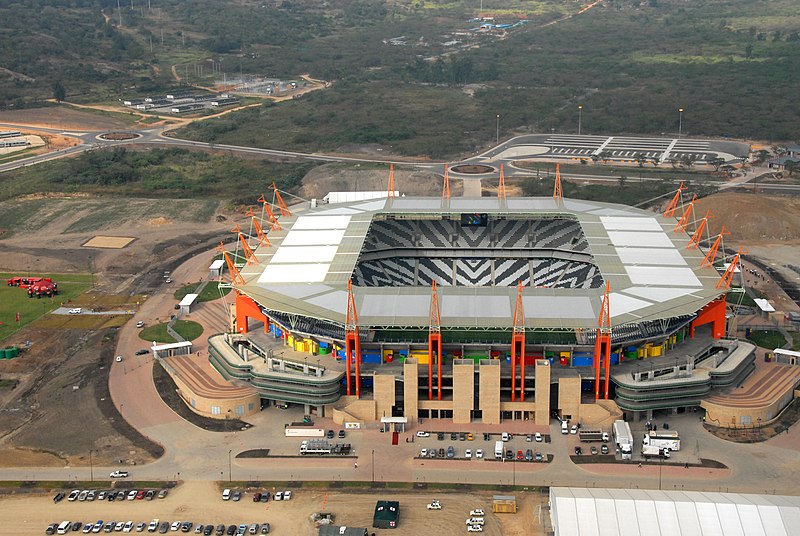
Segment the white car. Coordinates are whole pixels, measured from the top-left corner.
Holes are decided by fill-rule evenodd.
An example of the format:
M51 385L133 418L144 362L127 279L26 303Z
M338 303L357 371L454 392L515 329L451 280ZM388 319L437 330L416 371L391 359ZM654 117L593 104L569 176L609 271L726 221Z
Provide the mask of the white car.
M467 532L483 532L483 526L481 525L468 525L467 528Z
M484 518L482 517L471 517L466 520L466 524L469 525L484 525Z
M116 470L109 474L110 478L127 478L130 474L126 471L124 471Z
M69 314L81 314L82 310L82 308L73 308L69 310Z
M78 499L78 497L80 494L80 490L72 490L67 498L68 501L73 502Z
M276 501L282 501L283 499L283 492L281 492L279 491L274 494L273 500Z
M114 531L116 532L120 532L123 530L125 523L121 522L117 522L114 526Z
M484 515L484 510L480 509L475 509L471 510L469 515L472 517L483 517Z
M466 458L470 458L472 457L472 453L471 449L466 449L465 452L464 457Z
M483 453L482 449L477 449L475 455L476 458L481 459L483 458Z
M428 449L424 448L420 450L420 457L424 458L428 456Z
M283 495L283 501L290 500L292 496L292 492L290 491L285 491Z
M222 493L222 500L226 500L224 501L230 500L231 494L231 490L229 489L224 489Z
M170 528L171 531L178 531L180 528L182 524L182 522L180 521L176 521L174 522L173 522Z
M145 324L144 321L139 321L136 323L136 327L139 328L143 328Z
M430 433L426 431L418 431L416 434L417 437L429 437L430 435Z
M541 442L543 441L543 437L541 433L537 432L536 432L534 436L535 441L537 442Z
M124 358L120 355L118 355L115 357L115 361L117 362L121 362L123 359Z
M427 504L427 509L430 510L441 510L442 508L441 503L437 500L433 500L431 503Z
M578 429L577 425L573 425L570 430L570 434L573 435L577 434L578 430Z
M129 521L124 524L122 531L127 533L131 532L131 531L133 527L133 522L131 521Z
M127 496L127 500L131 501L135 500L136 496L138 492L137 490L130 490Z

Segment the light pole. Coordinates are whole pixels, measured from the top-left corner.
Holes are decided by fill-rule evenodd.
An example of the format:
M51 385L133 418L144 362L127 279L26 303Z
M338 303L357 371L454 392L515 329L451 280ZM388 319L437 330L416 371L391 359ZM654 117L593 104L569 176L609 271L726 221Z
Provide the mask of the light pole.
M583 106L579 104L578 108L579 112L578 129L578 135L581 135L581 130L582 114L582 110Z
M93 481L93 461L92 454L93 450L90 449L89 451L90 471L90 481Z
M684 109L683 108L679 108L679 134L678 138L681 138L682 134L682 115L684 111Z
M496 114L496 145L499 145L499 124L500 114Z
M374 487L375 479L375 472L374 453L374 448L371 452L372 464L372 484Z
M229 449L228 455L229 469L229 482L232 481L231 464L231 456L232 450Z

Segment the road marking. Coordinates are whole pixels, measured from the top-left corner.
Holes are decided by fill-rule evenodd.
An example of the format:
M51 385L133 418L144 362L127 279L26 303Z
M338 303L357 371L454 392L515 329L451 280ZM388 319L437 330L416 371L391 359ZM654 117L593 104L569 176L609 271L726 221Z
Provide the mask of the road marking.
M596 150L592 152L592 155L600 155L600 154L605 148L614 138L615 137L608 137Z

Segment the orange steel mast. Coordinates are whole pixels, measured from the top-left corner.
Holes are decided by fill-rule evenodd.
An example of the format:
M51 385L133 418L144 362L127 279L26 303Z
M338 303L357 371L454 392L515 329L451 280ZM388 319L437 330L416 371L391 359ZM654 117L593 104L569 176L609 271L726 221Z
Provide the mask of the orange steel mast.
M270 208L269 203L265 198L264 194L262 194L257 201L262 203L262 219L264 219L263 215L266 211L267 219L270 223L272 230L281 230L282 228L279 223L279 222Z
M445 199L449 201L451 195L449 179L449 165L445 164L445 169L443 186L442 199L445 200Z
M428 362L428 378L429 400L433 399L432 377L433 367L433 356L436 355L437 365L437 386L438 400L442 400L442 341L437 289L435 279L432 283L432 292L429 321Z
M691 202L687 205L684 211L683 215L680 220L676 225L673 231L675 232L679 231L684 232L687 225L693 209L693 205L696 199L696 195L694 195Z
M593 363L595 371L595 395L596 399L600 399L600 381L601 359L605 372L604 399L608 399L610 367L611 330L610 319L610 315L609 296L610 286L607 281L601 305L600 313L598 319L598 326L596 334L595 346Z
M355 355L355 396L360 399L360 363L361 357L359 331L358 330L358 318L352 288L352 278L348 282L348 300L345 327L346 332L345 337L345 343L347 384L347 395L351 396L351 380L350 371L354 353Z
M245 255L248 264L260 264L253 251L249 245L247 241L238 224L237 224L235 228L231 230L232 233L236 233L242 245Z
M739 251L736 253L731 262L716 285L716 289L729 289L730 287L733 276L740 260L740 256L747 253L743 248L743 246L740 246Z
M728 235L731 233L726 230L723 225L720 232L717 236L713 244L707 253L704 259L701 264L701 267L712 266L716 260L717 253L723 237L724 235Z
M266 234L259 223L257 218L251 206L244 215L252 218L253 225L256 230L256 234L260 244L267 247L272 246Z
M515 402L516 388L516 367L517 359L519 356L520 368L520 401L524 402L525 393L524 384L525 378L524 374L525 358L525 325L523 299L523 287L521 281L518 281L516 303L513 321L512 343L511 354L512 376L512 386L511 399Z
M556 163L556 177L554 185L553 197L557 203L561 203L563 200L563 192L560 173L560 163Z
M676 209L680 200L681 194L684 189L686 189L682 180L673 198L667 207L664 213L665 218L673 217Z
M498 199L505 201L507 197L506 196L506 192L504 172L504 164L501 163L499 173Z
M280 208L281 214L283 216L292 216L292 214L288 207L284 201L274 181L273 180L272 187L273 189Z
M388 189L388 198L392 200L395 196L395 183L394 164L390 162L390 171Z
M697 249L699 246L699 244L703 237L703 232L705 229L706 224L709 219L711 219L711 213L708 209L705 216L700 222L697 228L691 238L687 246L687 249Z
M231 275L232 284L237 284L244 285L245 281L235 264L225 249L224 245L221 241L220 243L216 248L216 250L223 254L229 271Z

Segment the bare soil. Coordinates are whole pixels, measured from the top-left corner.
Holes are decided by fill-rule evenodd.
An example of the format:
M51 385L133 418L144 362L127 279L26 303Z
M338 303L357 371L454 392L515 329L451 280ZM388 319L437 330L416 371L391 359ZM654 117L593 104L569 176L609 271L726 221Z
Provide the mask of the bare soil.
M312 513L324 511L335 513L335 524L353 527L364 527L374 534L452 534L465 533L465 520L472 508L481 508L486 512L484 533L493 536L536 536L546 534L538 521L537 512L547 498L535 492L516 492L518 510L517 514L493 514L491 510L491 492L417 492L402 490L367 490L350 492L324 489L294 489L291 501L253 503L249 492L239 502L221 501L219 487L210 482L190 482L178 485L164 500L106 502L52 502L52 494L28 494L6 496L0 500L0 526L17 528L14 533L21 536L42 534L48 524L66 519L85 521L103 519L146 521L157 518L163 521L188 520L194 523L234 524L270 522L272 533L291 536L311 536L319 533L310 519ZM373 529L371 525L375 502L380 499L400 501L400 520L398 529ZM439 499L444 509L437 511L426 510L426 504L435 498ZM273 493L277 488L269 487Z
M129 126L126 122L116 118L63 106L4 111L0 112L0 123L27 125L35 127L66 130L87 131L113 129L123 129Z
M332 191L386 191L388 187L389 175L388 165L382 169L360 169L354 166L338 164L328 164L312 169L306 176L298 196L308 199L316 198L320 199ZM395 169L395 188L401 195L416 196L440 196L442 192L443 179L440 175L430 172ZM463 189L462 180L451 179L451 195L455 197L460 195Z

